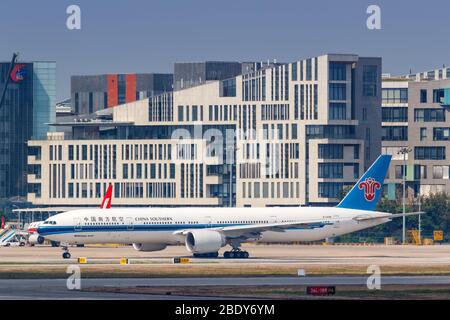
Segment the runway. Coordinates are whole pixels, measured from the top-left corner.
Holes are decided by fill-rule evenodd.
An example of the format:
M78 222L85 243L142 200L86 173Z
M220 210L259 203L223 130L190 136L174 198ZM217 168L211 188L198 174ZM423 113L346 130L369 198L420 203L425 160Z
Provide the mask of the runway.
M157 287L175 287L222 286L291 286L296 285L300 286L319 285L335 286L342 285L355 285L366 286L367 277L357 276L326 276L322 277L256 277L244 278L240 277L230 278L179 278L139 279L135 278L129 279L120 278L108 279L81 279L81 289L92 288L102 288ZM200 300L205 299L211 299L211 297L194 297L165 295L95 292L87 292L67 289L66 280L62 279L28 279L26 280L0 280L0 299L135 299L169 300L190 299ZM450 285L450 276L382 276L380 285Z
M450 266L450 245L424 246L386 246L382 245L370 246L339 246L303 245L251 245L243 246L251 255L250 259L195 259L191 258L191 262L197 264L217 264L230 265L243 264L302 265L332 265L336 266L355 265L367 265L374 264L382 266L403 265L433 265ZM191 256L184 246L169 247L165 250L154 252L137 252L131 246L116 247L92 246L84 248L70 247L72 259L65 260L61 258L61 248L42 247L22 247L0 248L0 265L56 265L77 263L77 257L86 257L89 264L118 264L121 258L127 258L131 264L171 264L174 257Z
M171 247L163 251L153 252L139 252L128 246L91 246L83 248L70 247L73 259L61 259L61 249L45 246L0 248L0 299L158 299L167 300L192 299L199 300L212 298L208 296L183 296L183 290L175 292L180 296L160 294L166 292L164 288L190 288L232 286L237 288L271 286L297 286L302 287L310 285L359 286L365 287L367 280L367 267L371 265L380 266L382 272L381 285L421 285L425 286L442 285L450 285L450 245L424 246L361 246L283 245L251 245L242 247L251 253L251 259L191 259L187 265L173 264L173 257L190 256L183 246ZM96 289L90 292L68 290L66 284L68 265L80 265L83 290ZM123 288L127 289L137 287L156 288L153 294L143 291L139 292L115 293L110 289ZM296 277L299 268L306 270L306 277ZM87 264L78 264L77 257L87 257ZM129 265L119 265L120 258L128 258Z

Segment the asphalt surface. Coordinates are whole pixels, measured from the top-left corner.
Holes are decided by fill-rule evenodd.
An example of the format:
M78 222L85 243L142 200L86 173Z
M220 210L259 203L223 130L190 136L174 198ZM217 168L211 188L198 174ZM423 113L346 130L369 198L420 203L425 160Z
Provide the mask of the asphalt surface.
M272 245L268 246L258 245L245 245L244 249L250 251L251 259L238 260L234 259L191 259L192 263L200 265L231 266L239 265L242 269L264 264L281 265L291 264L302 268L314 265L327 266L350 266L375 264L381 266L413 266L419 268L430 266L450 269L450 245L424 246L368 246ZM161 252L138 252L127 246L91 246L84 248L70 247L73 259L65 260L61 258L61 249L42 246L37 247L20 247L0 248L0 268L29 268L61 265L76 264L76 257L87 257L89 264L104 264L118 265L121 257L129 258L131 264L143 265L147 264L164 266L172 263L173 256L189 256L183 246L171 247ZM269 277L197 278L126 278L82 279L81 288L131 287L142 286L164 287L183 286L218 286L233 285L237 286L290 285L366 285L367 276L277 277ZM67 290L66 279L0 279L0 299L153 299L168 300L191 299L195 300L210 299L212 297L188 297L184 296L90 292ZM450 285L450 276L382 276L380 285Z
M339 246L303 245L257 245L247 244L242 247L250 253L250 259L190 259L196 263L220 263L221 265L240 264L246 265L255 263L262 264L292 264L313 265L369 265L373 264L384 266L403 265L407 266L416 265L432 265L439 266L450 265L450 245L422 246L386 246L382 245L370 246ZM129 258L130 263L149 264L163 264L172 263L173 257L190 256L185 247L181 246L168 247L166 250L154 252L141 252L134 250L131 246L113 247L91 246L83 248L70 247L70 251L73 259L64 260L61 256L61 248L54 248L42 246L35 247L14 247L6 248L0 247L0 265L26 265L43 264L52 265L77 263L77 257L87 257L88 263L99 264L118 264L121 257Z
M185 278L133 279L118 278L114 279L81 279L81 288L136 287L149 287L200 286L258 286L267 285L271 286L294 285L366 285L368 277L356 276L326 276L322 277L274 277L222 278ZM130 299L139 300L143 299L162 300L194 300L211 299L211 297L193 297L166 295L134 294L94 292L87 292L67 289L66 280L62 279L31 279L29 280L0 280L0 299L99 299ZM380 285L450 285L450 276L382 276Z

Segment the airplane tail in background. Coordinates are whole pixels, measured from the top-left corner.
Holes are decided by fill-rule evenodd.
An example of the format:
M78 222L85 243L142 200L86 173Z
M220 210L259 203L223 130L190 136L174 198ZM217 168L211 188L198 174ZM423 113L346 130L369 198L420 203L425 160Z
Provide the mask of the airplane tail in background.
M353 187L338 205L337 208L342 208L364 210L368 210L372 211L375 210L377 203L381 196L384 179L387 173L391 159L391 155L380 155L366 172Z
M109 209L111 208L112 196L113 187L112 184L110 184L106 192L101 205L101 209Z

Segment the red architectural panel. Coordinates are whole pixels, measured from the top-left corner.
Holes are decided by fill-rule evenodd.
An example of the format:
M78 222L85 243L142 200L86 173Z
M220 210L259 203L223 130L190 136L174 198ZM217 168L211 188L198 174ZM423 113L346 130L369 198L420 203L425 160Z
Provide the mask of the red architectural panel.
M108 102L107 106L109 107L107 108L113 107L118 105L118 78L117 74L112 75L112 74L107 76Z
M137 77L136 74L130 74L126 75L126 101L127 103L136 101L136 81Z

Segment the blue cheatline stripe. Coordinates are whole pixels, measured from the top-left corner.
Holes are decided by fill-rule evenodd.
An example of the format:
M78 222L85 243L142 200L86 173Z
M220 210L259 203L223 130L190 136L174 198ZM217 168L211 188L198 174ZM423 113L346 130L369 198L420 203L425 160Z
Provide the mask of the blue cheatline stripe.
M41 236L70 233L77 233L84 232L82 233L95 232L133 232L146 231L150 232L161 231L175 231L185 229L205 229L222 227L233 226L244 226L247 224L188 224L190 225L182 224L174 224L170 225L122 225L100 226L81 226L81 230L76 230L77 226L53 226L39 227L38 232ZM324 223L319 223L313 224L307 227L296 227L288 228L285 230L299 230L320 228L328 224Z

